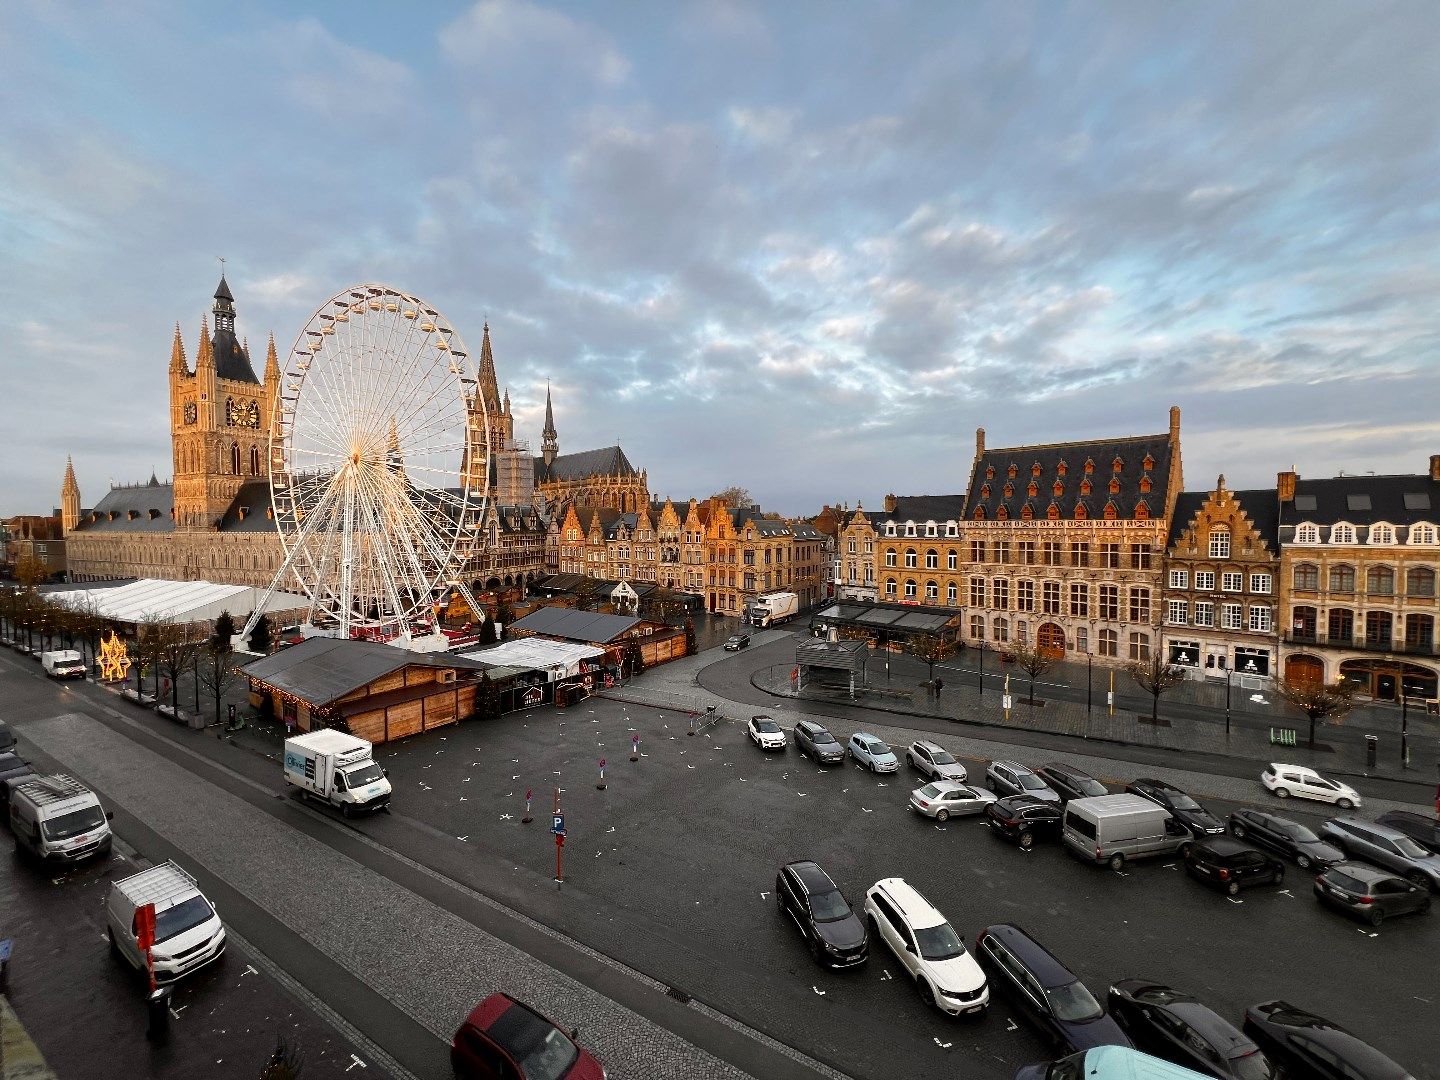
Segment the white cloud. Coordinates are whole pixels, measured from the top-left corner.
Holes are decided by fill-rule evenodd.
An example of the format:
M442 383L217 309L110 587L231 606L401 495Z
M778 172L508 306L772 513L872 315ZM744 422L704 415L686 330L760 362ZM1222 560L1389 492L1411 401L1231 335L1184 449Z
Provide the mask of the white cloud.
M614 87L626 81L631 65L602 31L555 10L521 0L480 0L441 32L441 49L451 61L466 65L526 66L548 78L581 71L598 84Z

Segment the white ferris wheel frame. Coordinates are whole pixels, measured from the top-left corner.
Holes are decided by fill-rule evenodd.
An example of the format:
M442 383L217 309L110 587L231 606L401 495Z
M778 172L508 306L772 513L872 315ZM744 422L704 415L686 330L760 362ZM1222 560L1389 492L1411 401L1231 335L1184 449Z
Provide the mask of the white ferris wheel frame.
M475 613L480 611L460 571L482 542L490 479L488 406L458 331L433 306L415 296L381 284L361 284L340 291L313 312L289 352L270 420L269 465L272 511L286 557L242 633L247 637L275 594L292 581L310 598L309 622L340 637L407 638L433 615L432 606L444 591L458 590Z

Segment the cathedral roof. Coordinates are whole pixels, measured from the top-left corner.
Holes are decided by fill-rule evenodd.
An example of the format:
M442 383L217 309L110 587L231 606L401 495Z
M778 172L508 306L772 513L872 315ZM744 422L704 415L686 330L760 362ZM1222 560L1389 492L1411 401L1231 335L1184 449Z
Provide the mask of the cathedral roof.
M556 456L551 465L546 466L543 457L535 457L535 473L537 482L552 481L578 481L597 476L612 476L637 477L639 472L631 464L619 445Z
M144 533L168 533L174 531L174 484L150 484L113 487L93 509L83 514L76 531L89 532Z
M261 480L249 482L243 485L221 519L218 529L223 532L275 532L276 526L269 513L272 508L270 482Z

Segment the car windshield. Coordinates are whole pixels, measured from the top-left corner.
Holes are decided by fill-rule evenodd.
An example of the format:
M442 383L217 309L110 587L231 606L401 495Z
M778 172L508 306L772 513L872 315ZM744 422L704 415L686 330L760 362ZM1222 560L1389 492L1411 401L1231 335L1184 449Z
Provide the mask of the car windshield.
M1102 796L1108 794L1108 789L1102 784L1095 780L1088 778L1076 778L1075 785L1085 796Z
M352 770L346 773L348 787L352 789L364 787L377 782L382 779L383 775L381 768L373 762L361 768Z
M738 643L743 639L739 636L733 636L728 639L728 643L734 644Z
M1198 803L1186 794L1172 791L1170 794L1170 802L1174 809L1185 811L1199 811L1201 808Z
M938 785L931 783L924 786L920 789L920 794L927 798L933 799L938 797L941 790Z
M1297 823L1291 823L1283 826L1281 830L1291 840L1301 843L1314 843L1319 842L1319 837L1312 831L1306 827Z
M100 827L105 823L104 815L98 804L70 812L48 820L43 823L43 830L46 837L51 840L61 840L70 838Z
M560 1080L574 1063L578 1055L577 1048L561 1031L526 1008L516 1005L508 1009L489 1029L488 1035L507 1050L519 1066L527 1080Z
M1093 1020L1103 1015L1102 1008L1084 985L1078 980L1069 984L1044 989L1052 1013L1058 1020L1075 1022Z
M812 741L817 744L831 744L836 742L832 734L826 730L821 729L812 733Z
M940 961L951 959L964 955L965 949L963 941L949 923L943 923L937 926L916 929L915 933L921 956L927 960Z
M1084 1073L1084 1064L1085 1052L1081 1052L1052 1063L1047 1069L1044 1075L1046 1080L1082 1080Z
M757 731L763 733L775 733L780 731L779 727L773 720L767 719L758 719L754 721L754 725Z
M1425 858L1430 854L1427 850L1412 839L1405 836L1397 836L1392 839L1401 854L1411 858Z
M839 889L824 893L812 894L809 898L811 911L816 922L830 922L843 919L851 915L851 909Z
M155 939L157 943L162 942L201 925L213 917L214 913L207 900L202 896L197 894L184 901L156 913Z
M868 749L872 756L877 756L890 754L891 750L889 746L883 742L877 739L873 739L868 744Z
M947 752L940 750L931 752L931 759L934 764L939 765L948 765L956 763L956 759Z
M1246 1051L1231 1058L1229 1062L1229 1073L1237 1080L1272 1080L1275 1076L1274 1068L1257 1048L1252 1047Z
M1026 790L1044 790L1047 786L1044 781L1036 775L1031 773L1021 773L1019 776L1019 782L1022 788Z

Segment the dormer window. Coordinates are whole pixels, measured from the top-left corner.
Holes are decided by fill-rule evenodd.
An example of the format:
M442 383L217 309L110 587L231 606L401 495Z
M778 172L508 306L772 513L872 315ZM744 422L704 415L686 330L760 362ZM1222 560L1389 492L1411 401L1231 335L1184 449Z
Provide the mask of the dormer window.
M1062 459L1057 466L1057 475L1063 477L1067 475L1068 471L1068 464Z
M1354 526L1348 523L1339 523L1332 528L1330 540L1332 544L1356 544L1356 531Z
M896 528L893 522L887 522L885 529L885 534L892 537L896 535Z
M937 527L935 522L929 522L926 526L926 535L933 537L937 535Z
M1123 470L1124 464L1123 460L1117 455L1112 462L1112 472L1118 474Z
M1038 495L1038 484L1032 479L1027 488L1027 493L1030 497L1034 497Z
M1436 541L1436 526L1428 523L1420 523L1409 527L1409 543L1413 545L1434 545Z
M1310 523L1303 523L1297 526L1295 536L1295 542L1301 544L1314 544L1319 542L1319 531L1317 525Z
M1014 494L1014 488L1013 484L1007 481L1003 488L1003 493L1005 498L1011 498Z
M1021 520L1032 520L1034 515L1033 510L1029 502L1026 502L1021 510Z
M1136 506L1134 512L1134 516L1136 520L1149 520L1150 516L1148 505L1143 498Z
M1084 503L1077 501L1073 515L1075 520L1088 520L1088 511Z
M1120 481L1116 478L1112 477L1108 485L1109 494L1118 494L1120 491Z
M986 516L984 506L976 506L973 516L975 520L985 520Z
M996 518L998 520L1009 520L1010 515L1007 507L1003 504L997 509Z
M1058 520L1061 515L1058 505L1052 501L1047 508L1047 520Z
M985 476L987 480L995 478L995 470L993 465L989 465L986 470Z
M1012 479L1018 475L1018 466L1012 462L1008 467L1007 472L1007 476Z
M1118 516L1118 508L1113 500L1108 500L1104 509L1104 518L1107 520L1115 520Z
M915 523L911 522L906 524L905 529L905 535L912 537L916 535Z
M1369 532L1369 543L1373 545L1393 545L1395 541L1395 528L1387 523L1378 523L1371 526Z
M1032 477L1039 477L1042 471L1042 467L1038 461L1032 464L1031 469Z
M1148 494L1152 488L1152 482L1148 476L1142 476L1138 483L1139 491L1143 494Z
M1063 495L1064 491L1064 484L1058 480L1052 485L1052 494L1057 498Z
M1155 462L1151 455L1147 454L1143 460L1142 466L1144 471L1148 472L1154 470Z
M1087 459L1083 467L1084 472L1086 475L1090 475L1094 473L1096 467L1093 459Z
M1083 479L1080 485L1080 494L1083 496L1089 496L1092 492L1092 485L1090 479Z
M982 499L988 500L991 495L991 489L987 482L987 484L982 485L980 494Z

